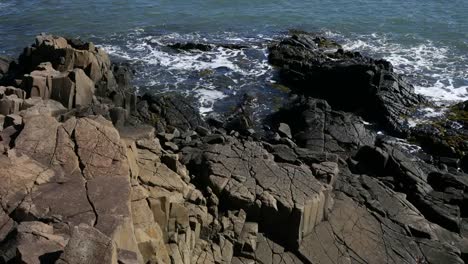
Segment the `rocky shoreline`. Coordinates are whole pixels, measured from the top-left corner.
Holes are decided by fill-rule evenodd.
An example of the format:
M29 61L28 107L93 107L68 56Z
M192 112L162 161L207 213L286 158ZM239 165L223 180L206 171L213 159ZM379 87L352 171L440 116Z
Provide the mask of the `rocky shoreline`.
M79 40L41 34L16 60L0 58L0 223L0 263L358 263L465 263L468 259L468 194L463 193L468 186L468 128L468 108L464 102L450 107L444 117L412 126L408 122L420 109L431 105L430 101L414 93L414 88L395 72L388 61L369 58L358 53L343 50L339 44L314 34L297 32L270 45L269 62L279 70L282 84L291 90L290 102L265 119L263 131L255 131L249 95L229 116L209 116L203 119L191 102L177 95L138 95L131 84L132 71L126 64L113 64L104 50ZM214 45L195 43L176 43L170 48L209 50ZM418 151L408 151L401 140L420 146ZM224 48L240 49L244 47L226 44Z

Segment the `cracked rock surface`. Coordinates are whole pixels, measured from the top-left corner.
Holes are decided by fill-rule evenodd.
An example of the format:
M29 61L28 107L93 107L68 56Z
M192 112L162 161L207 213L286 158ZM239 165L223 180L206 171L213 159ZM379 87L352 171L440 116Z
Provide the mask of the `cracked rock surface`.
M273 49L271 57L296 84L303 84L311 78L340 75L346 70L356 74L343 79L358 82L376 93L364 94L367 101L350 102L339 108L330 94L316 94L317 87L300 87L301 95L292 96L291 102L265 120L270 126L263 136L253 130L248 111L235 112L224 125L214 116L205 121L190 103L175 96L131 96L128 68L110 64L105 54L91 44L72 39L41 35L18 65L11 69L1 66L0 84L17 77L32 78L36 86L0 86L0 263L124 264L261 263L289 264L310 263L350 264L355 263L404 263L413 264L466 263L468 259L467 175L457 166L463 164L409 148L407 142L377 133L376 124L369 124L360 110L380 109L377 129L387 124L391 132L405 132L395 117L421 102L386 63L340 51L331 53L325 49L340 46L323 38L301 35L285 40ZM65 77L58 82L56 78L73 76L72 72L81 74L86 81L75 79L75 88L91 79L94 96L81 98L84 105L65 100L53 101L46 93L70 84ZM42 97L29 97L33 87ZM248 109L246 100L239 108ZM331 91L338 87L332 80Z
M330 194L331 186L324 184L316 179L308 166L299 166L286 163L278 163L274 161L274 156L267 152L259 142L243 141L233 138L229 138L226 144L209 145L204 151L203 157L204 161L201 174L204 180L224 202L235 208L242 208L259 219L262 228L273 230L280 225L289 224L289 227L279 230L278 235L293 244L298 242L312 231L314 227L326 217L327 207L332 204L332 199Z

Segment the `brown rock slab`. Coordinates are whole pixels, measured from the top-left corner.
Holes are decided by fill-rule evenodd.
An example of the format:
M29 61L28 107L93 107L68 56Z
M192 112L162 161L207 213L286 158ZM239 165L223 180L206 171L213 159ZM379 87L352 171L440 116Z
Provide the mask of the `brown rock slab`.
M34 264L38 264L46 262L51 263L55 262L60 256L67 243L63 236L54 234L52 226L39 222L32 221L34 222L22 222L18 227L18 237L17 256L22 263Z
M117 264L117 250L113 241L98 230L92 227L81 225L80 226L74 227L72 233L71 237L63 253L57 263L64 264L80 264L84 263L93 264Z
M94 83L85 73L82 69L74 69L70 76L71 80L75 82L75 92L74 96L75 96L74 106L85 106L91 104L94 94Z

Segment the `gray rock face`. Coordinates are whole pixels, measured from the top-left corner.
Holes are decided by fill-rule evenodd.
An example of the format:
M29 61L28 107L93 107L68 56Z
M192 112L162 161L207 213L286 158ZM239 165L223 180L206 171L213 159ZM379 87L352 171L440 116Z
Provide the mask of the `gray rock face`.
M419 160L417 160L392 147L384 144L381 149L380 147L371 148L367 147L360 151L355 158L358 162L355 171L372 175L376 177L385 177L385 180L391 184L395 190L406 194L408 199L428 220L456 233L461 233L465 229L462 223L465 221L463 216L465 196L464 191L468 183L464 174L457 173L453 174L442 171ZM372 159L379 156L371 153L380 153L380 157L378 159L385 162L376 162Z
M307 166L298 166L285 163L276 163L272 155L265 150L259 142L241 141L231 138L229 143L222 145L218 144L209 146L204 150L203 181L211 187L217 195L224 198L223 203L236 208L242 208L257 218L262 229L270 230L286 240L292 245L299 242L313 230L314 226L321 222L327 216L327 208L333 203L330 193L331 187L318 181ZM277 226L285 226L279 231Z

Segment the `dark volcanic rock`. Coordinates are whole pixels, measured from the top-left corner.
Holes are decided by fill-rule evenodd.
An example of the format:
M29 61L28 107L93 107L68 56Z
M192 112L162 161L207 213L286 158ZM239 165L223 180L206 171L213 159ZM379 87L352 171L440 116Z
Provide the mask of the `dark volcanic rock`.
M382 148L378 147L363 147L354 158L359 162L352 167L355 172L362 173L379 177L396 191L406 194L408 199L428 220L456 233L462 232L462 222L465 215L466 206L464 204L466 200L466 196L465 192L468 182L465 175L456 175L444 173L414 157L409 156L398 150L390 146L384 144Z
M270 122L279 123L286 123L290 126L293 138L299 146L318 152L324 152L340 154L346 156L355 151L361 146L374 144L375 138L375 133L368 129L365 122L361 118L349 113L332 110L326 101L318 99L300 97L272 116Z
M374 60L355 52L346 52L341 49L333 53L319 48L320 44L323 40L308 34L297 34L270 47L269 62L279 67L282 79L286 84L290 85L294 92L326 100L334 109L348 111L356 113L371 121L376 121L389 132L401 136L407 134L405 117L410 116L419 105L426 102L424 98L414 93L414 88L394 72L389 61L381 60Z

